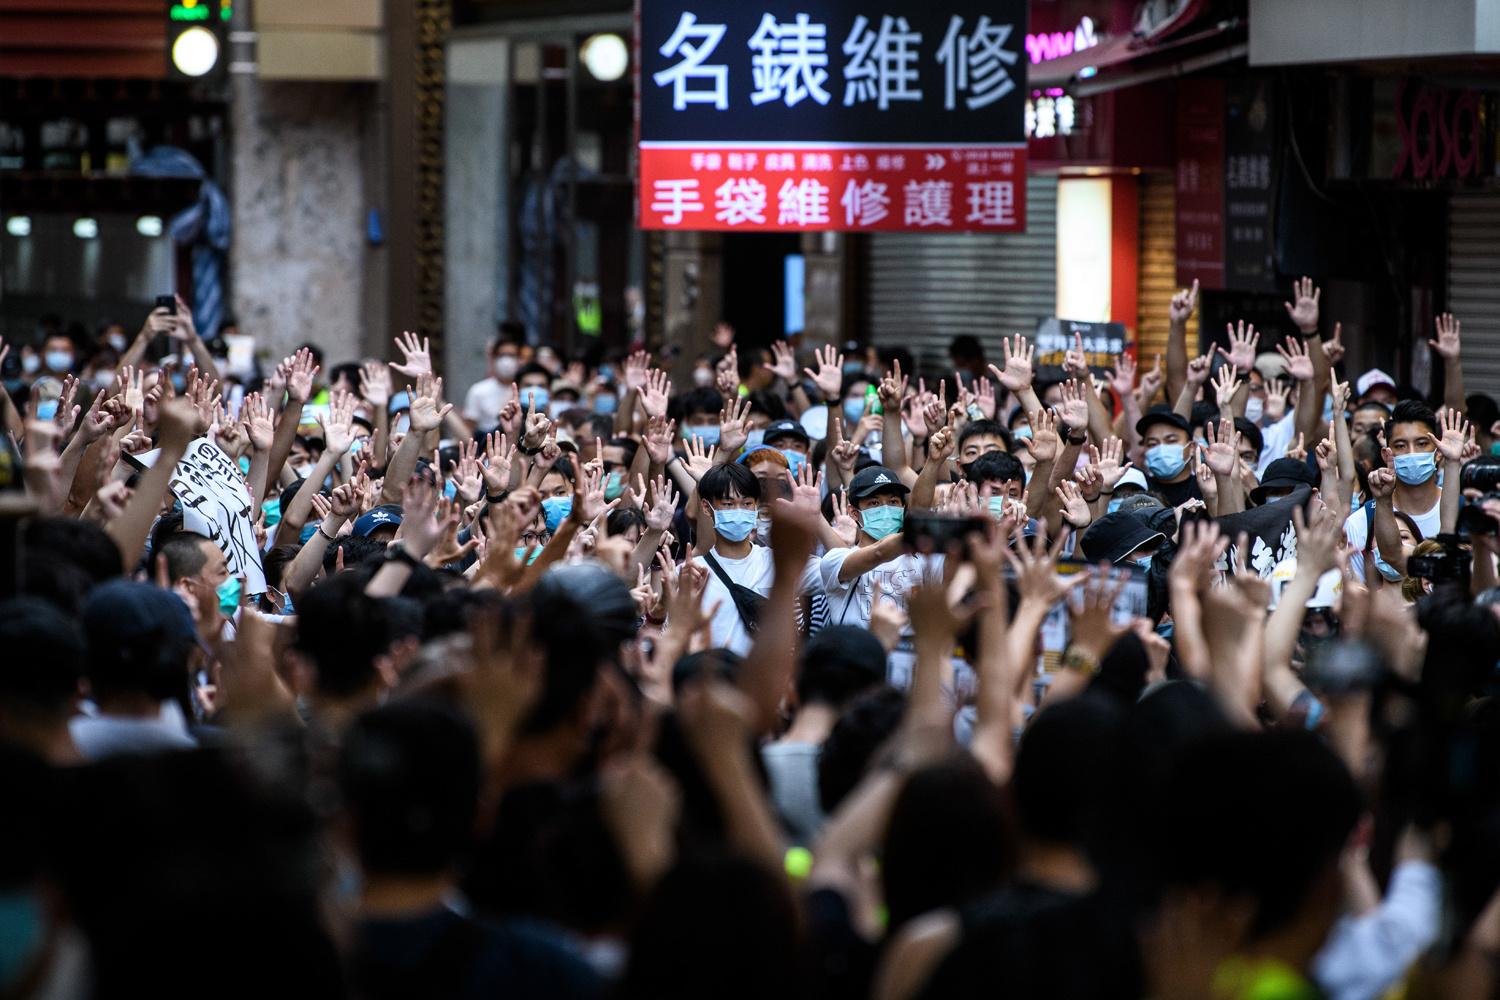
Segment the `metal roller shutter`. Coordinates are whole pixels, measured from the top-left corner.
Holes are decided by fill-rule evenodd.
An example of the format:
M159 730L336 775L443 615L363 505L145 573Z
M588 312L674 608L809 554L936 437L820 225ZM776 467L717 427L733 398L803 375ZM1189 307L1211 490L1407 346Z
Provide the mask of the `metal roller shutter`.
M939 373L948 366L947 345L956 334L971 334L981 339L988 357L997 362L1001 355L1000 338L1015 333L1033 334L1039 320L1054 313L1056 307L1056 177L1036 175L1027 178L1027 232L1023 234L956 233L952 234L891 233L869 235L864 280L870 342L878 346L905 347L915 354L920 371Z
M1495 278L1500 272L1500 194L1456 194L1450 197L1448 280L1448 308L1463 324L1463 372L1466 391L1500 396L1500 283Z
M1138 313L1135 332L1138 358L1144 367L1149 367L1157 354L1165 356L1168 337L1170 301L1178 288L1176 283L1175 202L1175 180L1172 174L1147 174L1140 178L1139 202L1140 208L1140 265L1138 271ZM1197 316L1196 311L1187 331L1187 343L1196 344Z

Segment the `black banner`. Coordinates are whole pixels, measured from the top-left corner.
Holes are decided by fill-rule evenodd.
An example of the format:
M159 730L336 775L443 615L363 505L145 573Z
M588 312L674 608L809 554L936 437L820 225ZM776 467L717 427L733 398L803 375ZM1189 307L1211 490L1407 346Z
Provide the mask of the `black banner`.
M815 0L795 5L733 3L728 0L641 0L639 51L640 138L642 142L911 143L970 145L1024 142L1024 107L1027 96L1026 0L953 0L941 6L894 0L879 8L834 0Z

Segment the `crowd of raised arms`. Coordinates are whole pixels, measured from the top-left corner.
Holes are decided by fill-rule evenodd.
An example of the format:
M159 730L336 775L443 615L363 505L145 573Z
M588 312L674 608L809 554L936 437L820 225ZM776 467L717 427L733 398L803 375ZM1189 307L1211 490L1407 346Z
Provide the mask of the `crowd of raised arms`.
M1091 369L1081 337L1045 367L1025 336L955 337L948 360L779 340L758 348L721 323L702 357L626 352L568 357L506 323L488 349L489 375L462 393L444 382L426 340L404 333L384 358L330 365L311 343L253 377L232 374L180 304L154 310L133 340L116 324L92 337L46 325L33 342L1 346L5 565L16 595L0 603L0 997L122 995L632 998L1338 998L1496 996L1500 962L1500 410L1489 396L1464 394L1459 321L1438 316L1430 341L1440 399L1374 371L1345 373L1343 335L1302 278L1276 331L1236 324L1209 354L1188 350L1197 286L1172 299L1167 354Z

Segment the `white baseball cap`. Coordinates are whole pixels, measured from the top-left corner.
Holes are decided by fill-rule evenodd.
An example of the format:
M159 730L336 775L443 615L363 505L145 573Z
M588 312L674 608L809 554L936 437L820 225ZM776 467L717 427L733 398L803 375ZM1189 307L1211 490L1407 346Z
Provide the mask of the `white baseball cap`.
M1367 394L1373 387L1384 384L1395 390L1396 384L1391 376L1382 370L1375 368L1366 372L1359 377L1356 384L1357 394L1362 397Z

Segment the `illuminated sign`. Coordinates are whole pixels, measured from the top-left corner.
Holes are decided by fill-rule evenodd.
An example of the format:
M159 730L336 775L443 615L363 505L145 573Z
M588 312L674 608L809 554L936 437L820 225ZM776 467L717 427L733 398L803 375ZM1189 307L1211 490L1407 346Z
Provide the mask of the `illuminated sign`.
M1031 98L1027 101L1025 112L1025 125L1027 138L1043 139L1073 135L1076 123L1076 110L1075 99L1060 88L1050 88L1045 91L1033 91Z
M1025 46L1033 65L1067 56L1097 46L1099 42L1092 19L1084 15L1076 29L1066 32L1048 32L1028 34L1025 39Z
M210 0L180 0L170 5L168 11L169 20L179 22L206 22L213 19L215 3ZM221 21L226 22L231 21L233 10L232 0L217 0L218 16Z

